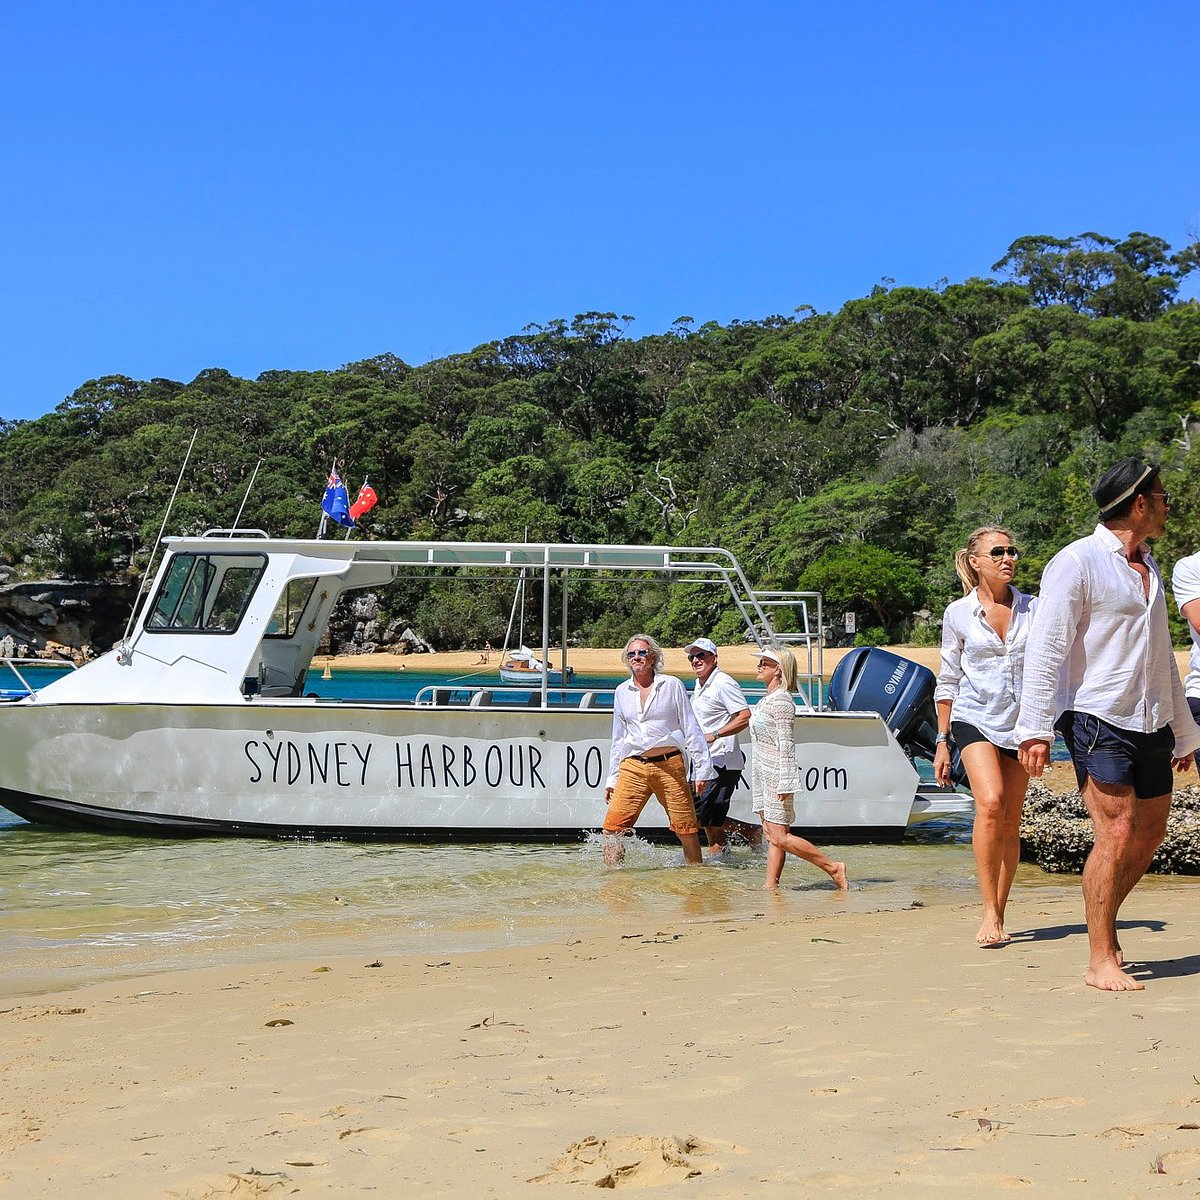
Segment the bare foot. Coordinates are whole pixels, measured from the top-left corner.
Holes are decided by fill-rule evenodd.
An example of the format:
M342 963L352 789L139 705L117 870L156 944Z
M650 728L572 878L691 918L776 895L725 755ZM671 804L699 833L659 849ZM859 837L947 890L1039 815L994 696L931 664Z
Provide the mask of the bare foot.
M836 862L833 864L834 870L830 875L839 890L848 890L848 884L845 862Z
M1084 976L1085 984L1099 990L1115 992L1145 990L1144 984L1125 974L1116 962L1107 962L1088 969Z
M622 865L625 857L625 849L620 837L605 836L603 843L603 856L606 866L614 867Z
M1005 933L1001 919L985 917L976 936L977 944L981 947L987 948L1005 945L1011 941L1011 936Z

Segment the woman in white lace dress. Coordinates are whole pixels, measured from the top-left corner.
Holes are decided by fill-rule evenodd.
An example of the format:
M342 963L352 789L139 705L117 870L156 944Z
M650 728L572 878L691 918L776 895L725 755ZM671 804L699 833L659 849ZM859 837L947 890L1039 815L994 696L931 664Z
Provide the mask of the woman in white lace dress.
M799 774L794 745L794 725L796 709L791 693L796 688L796 664L792 652L785 647L772 647L755 654L759 661L757 676L766 685L767 695L753 707L749 727L753 750L753 811L759 814L768 843L765 889L777 889L788 852L800 857L826 872L840 889L847 889L845 862L835 862L809 841L790 832L795 820L793 800Z

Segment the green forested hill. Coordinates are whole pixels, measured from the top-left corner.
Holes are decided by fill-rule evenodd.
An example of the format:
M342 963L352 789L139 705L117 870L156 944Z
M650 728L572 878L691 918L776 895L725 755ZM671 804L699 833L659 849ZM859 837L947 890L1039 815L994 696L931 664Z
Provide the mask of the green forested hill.
M328 372L270 372L249 381L212 368L188 383L109 377L86 383L45 418L0 425L0 557L25 575L114 576L144 567L193 427L200 431L170 532L194 532L232 522L257 460L264 460L242 522L279 534L312 536L328 468L338 458L352 494L367 473L381 500L355 537L509 539L720 544L736 551L762 586L819 588L833 610L851 609L893 638L910 632L917 609L940 610L958 591L952 552L979 523L1007 523L1026 553L1017 578L1031 588L1049 554L1094 523L1089 482L1118 457L1134 453L1160 461L1176 505L1161 561L1200 548L1199 455L1190 444L1200 412L1200 305L1177 302L1180 281L1200 265L1200 243L1175 253L1163 240L1137 232L1127 237L1021 238L994 267L998 277L920 288L882 286L828 315L808 310L724 326L681 318L666 333L636 338L631 318L596 312L556 321L414 368L388 354ZM638 624L675 642L706 629L733 634L733 617L684 592L650 598L593 584L574 608L583 640L610 642ZM503 630L509 597L458 588L433 596L393 596L391 604L443 645Z

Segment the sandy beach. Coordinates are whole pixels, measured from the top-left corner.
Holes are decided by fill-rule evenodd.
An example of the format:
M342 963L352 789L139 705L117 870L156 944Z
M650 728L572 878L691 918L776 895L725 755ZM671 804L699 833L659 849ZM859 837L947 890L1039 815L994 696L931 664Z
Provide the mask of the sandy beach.
M316 657L313 666L319 668L328 663L332 669L383 670L416 667L427 670L468 673L484 668L479 650L407 655L385 653ZM568 663L580 674L605 673L611 674L624 672L620 648L590 649L568 650ZM756 646L746 643L720 647L719 662L724 670L740 678L753 679L757 662L752 656ZM936 673L940 663L940 650L936 647L890 646L885 649L923 665ZM682 648L665 648L666 670L686 680L694 675ZM823 674L827 677L850 650L846 648L828 648L823 651ZM1176 659L1182 675L1186 675L1188 667L1188 650L1177 650ZM499 651L493 651L488 666L494 671L502 660ZM551 665L556 668L560 665L559 651L551 650ZM805 664L802 657L799 661L802 670Z
M1078 885L1016 887L1009 907L1010 946L983 951L974 945L978 906L954 900L876 912L875 878L851 892L845 898L800 866L747 914L648 920L634 912L536 946L412 956L357 952L351 935L331 954L297 943L298 959L173 971L0 1001L0 1186L12 1197L180 1198L384 1195L409 1197L565 1195L565 1185L651 1188L664 1195L999 1195L1036 1188L1040 1195L1200 1195L1200 1062L1193 1029L1200 960L1200 879L1148 876L1121 911L1122 945L1144 992L1113 995L1083 986L1087 949ZM620 659L611 651L575 651L570 658L581 671L612 671ZM470 669L477 652L419 657L423 668ZM736 674L752 674L751 647L729 647L720 657ZM333 670L398 666L387 655L334 660ZM897 651L935 667L936 650ZM667 669L686 674L681 651L671 651Z
M468 674L498 667L503 657L498 650L492 651L489 664L480 663L481 651L473 650L403 655L388 653L330 656L318 656L312 661L315 669L328 664L332 670L380 670L413 668ZM620 648L573 649L568 650L568 664L581 674L615 674L624 672ZM754 679L757 662L752 656L756 646L748 643L720 647L719 663L723 669L739 678ZM892 651L936 671L940 660L937 647L886 647ZM667 671L688 680L694 674L682 648L664 648ZM824 649L822 662L823 674L827 677L849 649ZM560 667L560 652L552 648L550 655L552 668ZM802 655L797 659L802 671L806 662Z
M563 1184L658 1188L668 1196L1001 1194L1032 1188L1044 1195L1195 1195L1200 1184L1200 1084L1194 1034L1199 886L1192 881L1152 879L1135 891L1122 916L1123 939L1146 992L1114 996L1083 987L1086 946L1078 899L1014 894L1014 944L994 952L973 947L974 906L935 906L898 913L847 913L831 890L825 915L789 917L787 896L765 898L758 919L630 928L524 949L409 960L359 957L184 972L31 999L0 1012L5 1042L0 1177L11 1196L172 1197L351 1195L369 1191L401 1196L562 1194Z

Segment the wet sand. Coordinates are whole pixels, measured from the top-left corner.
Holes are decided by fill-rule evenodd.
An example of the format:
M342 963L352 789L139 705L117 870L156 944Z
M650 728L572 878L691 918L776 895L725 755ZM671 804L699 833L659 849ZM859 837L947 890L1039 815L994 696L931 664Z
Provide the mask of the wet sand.
M560 1195L559 1184L658 1187L665 1196L995 1194L1038 1188L1039 1194L1194 1195L1200 1173L1200 1103L1193 1024L1200 955L1196 882L1156 879L1139 886L1122 914L1122 937L1146 992L1114 996L1083 987L1086 942L1077 898L1014 894L1016 940L1002 951L976 949L974 905L855 914L830 890L826 914L797 919L766 895L759 918L657 927L641 924L524 949L410 958L355 956L185 972L36 998L0 1012L5 1049L0 1117L0 1180L14 1197L163 1197L393 1195Z

